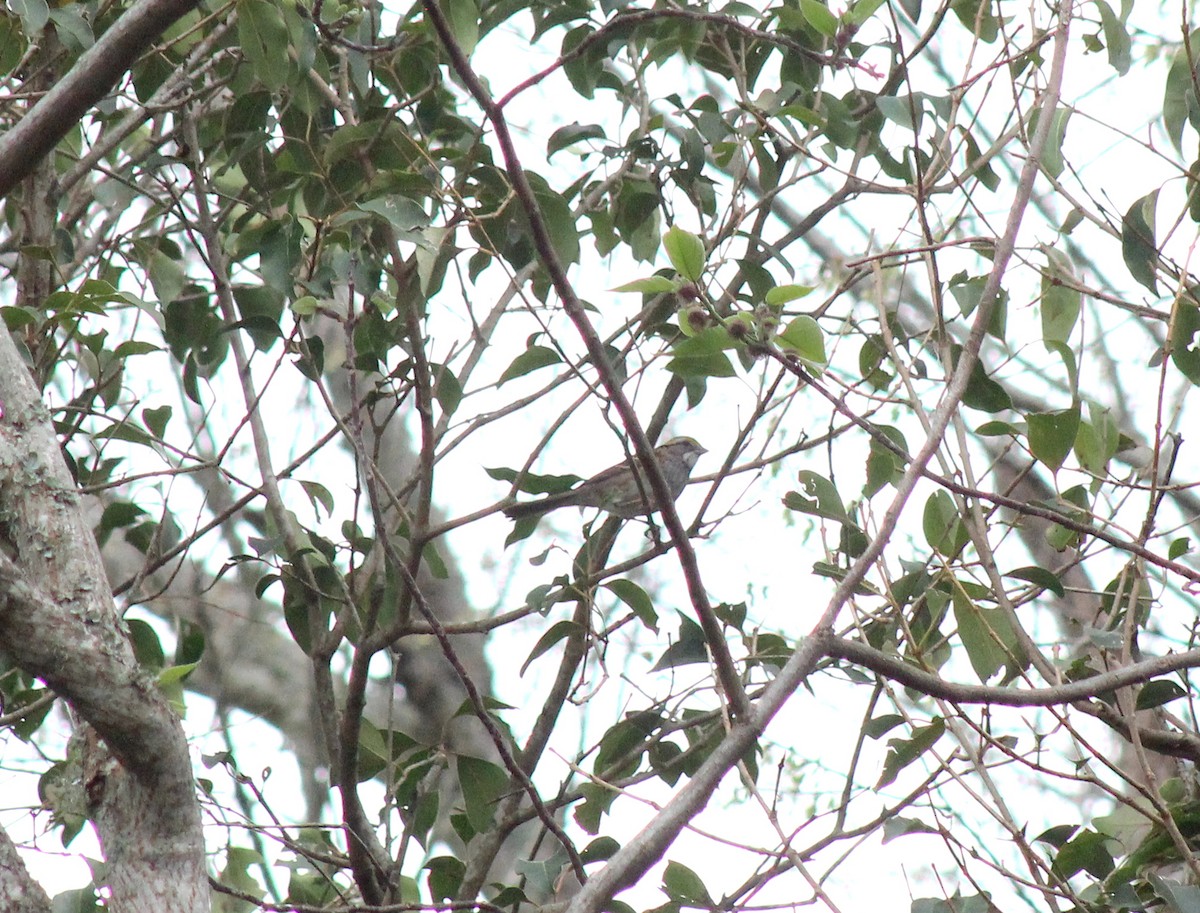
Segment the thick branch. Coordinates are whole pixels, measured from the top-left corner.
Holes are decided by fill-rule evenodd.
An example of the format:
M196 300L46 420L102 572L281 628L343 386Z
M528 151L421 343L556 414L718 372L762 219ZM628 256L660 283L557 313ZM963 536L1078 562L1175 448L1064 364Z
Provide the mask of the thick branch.
M197 6L197 0L142 0L118 19L75 64L72 68L17 125L0 137L0 198L7 196L18 183L24 179L96 102L103 98L131 67L139 55L173 23Z
M188 750L180 722L151 678L139 668L112 600L96 543L82 513L47 411L9 333L0 331L0 399L6 412L0 424L0 521L0 650L19 667L40 679L69 701L75 712L103 738L115 761L90 738L93 773L86 785L97 810L97 822L110 864L109 875L118 907L153 892L160 908L186 911L208 909L201 827Z
M51 901L42 888L30 876L12 841L4 830L0 828L0 908L10 913L47 913L51 908Z

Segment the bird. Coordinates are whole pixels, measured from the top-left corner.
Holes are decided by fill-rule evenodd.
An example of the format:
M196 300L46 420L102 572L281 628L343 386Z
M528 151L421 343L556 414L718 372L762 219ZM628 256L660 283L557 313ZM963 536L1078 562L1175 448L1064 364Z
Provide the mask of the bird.
M635 455L631 459L607 468L570 490L541 499L515 504L504 509L505 515L514 520L541 515L565 506L596 507L622 519L631 519L657 511L649 483L642 471L640 459ZM675 437L654 448L655 456L673 499L677 499L687 484L692 468L706 449L691 437Z

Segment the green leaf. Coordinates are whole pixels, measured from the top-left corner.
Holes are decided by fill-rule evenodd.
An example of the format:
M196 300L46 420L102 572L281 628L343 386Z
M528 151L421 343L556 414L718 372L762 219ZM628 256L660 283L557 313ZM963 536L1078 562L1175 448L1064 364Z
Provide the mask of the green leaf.
M1124 22L1116 16L1108 3L1103 0L1096 0L1096 5L1100 13L1105 44L1108 52L1108 62L1119 75L1124 76L1131 67L1131 38Z
M643 624L653 632L658 633L658 615L649 594L634 581L620 577L603 585L628 606Z
M981 361L977 360L974 364L969 382L962 401L966 406L988 412L997 412L1011 408L1013 402L1004 387L989 377ZM955 351L961 351L960 347L955 347Z
M324 370L325 357L324 339L318 336L311 336L306 338L294 362L295 366L300 373L311 380L319 380Z
M889 355L885 341L878 334L872 334L865 337L860 348L858 362L860 377L877 390L886 389L895 375L884 366L889 363Z
M578 476L571 474L559 475L549 474L519 473L515 470L504 467L485 467L485 472L493 479L506 482L517 482L518 491L534 494L553 494L566 491L582 479Z
M490 828L497 802L509 790L511 778L503 768L491 762L481 759L463 755L457 757L457 770L468 820L476 833L483 833Z
M23 741L28 742L38 731L51 711L55 709L55 701L50 701L39 709L28 709L28 712L21 713L49 693L46 689L33 688L15 692L7 691L6 696L6 716L17 722L10 723L13 733Z
M1074 446L1076 456L1082 468L1101 477L1107 472L1109 461L1116 454L1120 444L1119 429L1109 409L1103 407L1093 402L1089 402L1089 421L1081 421Z
M194 671L198 664L197 662L170 666L163 669L157 676L157 682L160 687L168 687L180 684Z
M920 95L906 94L900 95L879 97L876 102L881 113L889 120L907 131L919 131L924 114L923 99Z
M50 12L48 3L44 0L9 0L8 6L17 16L20 20L25 34L32 38L38 38L49 18Z
M725 327L712 327L689 338L682 339L673 347L673 356L666 366L667 370L683 378L736 377L736 370L723 350L733 344Z
M639 279L617 287L612 291L619 292L636 292L644 294L662 294L676 291L677 283L663 276L653 276L647 278Z
M280 323L285 305L284 297L278 290L262 285L235 285L232 290L241 320L226 329L240 328L245 330L258 350L267 352L283 334Z
M958 890L948 899L939 897L915 899L910 906L910 913L996 913L998 907L992 902L989 894L983 894L962 896Z
M479 39L479 27L480 11L476 0L443 0L442 6L454 37L464 55L470 57Z
M591 841L579 854L581 861L586 863L605 861L613 856L620 848L620 844L610 836L601 836Z
M1187 695L1187 691L1175 681L1167 679L1158 679L1146 683L1139 691L1136 702L1136 709L1140 711L1152 709Z
M570 203L559 193L553 190L542 176L530 172L527 176L533 189L537 204L556 253L565 267L578 263L580 256L579 230Z
M968 532L959 515L953 500L947 492L939 490L934 492L926 501L923 514L923 528L926 539L931 548L945 556L952 557L960 552L968 540Z
M807 315L801 315L791 321L783 331L777 335L776 340L781 349L794 353L804 362L811 367L822 368L827 364L823 333L815 320Z
M670 899L679 903L704 909L713 909L715 905L701 878L693 870L673 860L668 862L663 875L663 889Z
M911 834L937 834L941 832L936 828L916 819L893 816L884 821L881 843L885 844L899 837Z
M262 890L248 870L266 865L263 856L257 851L242 847L230 846L225 849L225 865L218 878L219 883L240 892L258 897L262 897Z
M552 133L547 144L547 159L551 158L556 153L574 144L591 139L597 139L602 140L606 138L603 128L596 124L582 125L577 122L559 128Z
M158 248L154 248L148 251L140 251L139 260L148 271L151 283L160 304L165 305L179 298L183 290L187 277L182 265Z
M98 543L102 546L106 544L114 530L133 525L147 516L147 512L131 502L122 500L113 500L105 506L95 533Z
M1007 664L1016 665L1017 637L1003 610L998 608L986 609L972 601L962 588L956 586L952 598L953 608L959 636L967 653L973 669L981 682L986 682Z
M806 296L813 291L815 287L791 284L772 287L764 296L765 303L771 306L781 306L789 302Z
M1174 365L1193 385L1200 386L1200 309L1191 299L1179 299L1170 326L1171 360Z
M915 761L935 744L944 732L945 724L942 718L936 717L928 726L914 727L912 737L908 739L892 739L888 741L888 751L881 776L874 789L878 790L893 783L903 769Z
M510 363L499 380L497 386L501 386L505 383L516 378L524 376L536 370L561 363L562 359L556 350L548 347L535 345L527 348Z
M424 866L428 873L428 887L433 903L455 899L466 871L466 866L464 862L456 857L448 856L440 856L432 859Z
M1044 341L1067 342L1080 314L1082 296L1077 287L1077 282L1072 262L1066 254L1053 248L1042 247L1047 259L1047 266L1042 270L1041 293L1042 332Z
M800 0L800 8L804 17L813 28L825 37L832 38L836 36L838 28L838 22L837 18L826 5L816 0Z
M884 0L857 0L850 9L842 17L846 23L859 27L883 5Z
M1065 588L1060 578L1052 572L1044 568L1033 566L1028 566L1008 572L1005 576L1017 578L1034 584L1053 593L1060 598L1065 598Z
M584 800L574 806L573 818L584 832L595 835L598 831L601 820L608 811L619 794L617 790L597 783L586 782L578 789Z
M979 305L987 282L987 276L968 277L964 272L950 279L949 290L965 316L971 316ZM1008 295L1002 288L999 293L988 329L989 334L1003 342L1005 336Z
M1178 153L1183 155L1183 133L1185 125L1200 112L1193 80L1191 57L1196 47L1200 46L1200 29L1192 31L1178 46L1166 79L1162 110L1164 129Z
M133 649L135 657L139 665L154 670L161 670L165 664L165 654L162 648L160 640L154 628L146 622L139 619L127 619L127 633Z
M652 672L685 665L709 662L708 648L703 632L698 623L681 614L680 619L680 628L678 636L667 648L652 668Z
M290 304L290 309L296 317L309 317L316 313L320 305L318 299L311 295L305 295L298 298Z
M798 479L805 491L792 491L785 494L784 504L787 509L842 523L851 522L836 488L830 480L810 470L803 470L798 475Z
M318 482L309 480L299 480L302 488L314 508L320 507L324 509L326 516L331 516L335 507L334 497L327 487Z
M871 497L888 484L894 484L902 476L907 464L906 458L872 438L870 444L866 467L866 482L863 489L864 496ZM877 426L879 430L897 445L903 453L907 451L907 443L902 433L897 428L890 426Z
M94 437L100 440L118 440L143 445L148 445L154 442L151 436L133 423L131 419L123 423L112 425L96 433Z
M1086 490L1081 486L1075 486L1063 493L1052 506L1077 522L1086 523L1090 521L1090 507ZM1053 524L1045 533L1046 540L1052 547L1059 551L1078 546L1082 535L1061 525Z
M1058 107L1052 115L1052 123L1046 143L1042 153L1041 162L1042 167L1045 172L1055 178L1060 177L1064 169L1065 165L1062 148L1069 119L1072 113L1072 109L1067 107ZM1030 127L1031 135L1037 128L1037 124L1045 109L1038 108L1034 113Z
M995 192L1001 184L1001 179L991 164L994 159L985 156L974 136L960 127L958 132L965 145L964 153L967 167L981 183L989 190Z
M431 223L431 218L417 202L407 197L396 195L387 195L361 201L356 204L359 210L380 216L406 240L414 240L421 237L420 230L428 227Z
M963 26L970 32L978 36L981 41L988 44L994 43L999 34L999 21L994 10L993 0L952 0L951 8Z
M22 26L14 16L0 15L0 73L9 73L18 63L28 48L28 42L22 30ZM9 9L14 9L13 4L9 4Z
M0 313L3 317L6 329L10 331L17 331L24 327L36 327L40 322L38 315L28 308L12 306L0 307Z
M905 722L905 718L897 714L886 714L870 719L864 729L864 734L873 740L877 740Z
M246 57L259 80L271 91L279 91L287 82L289 68L287 50L289 43L289 34L281 12L277 5L266 0L237 0L237 20L239 41Z
M527 896L549 898L553 896L555 887L568 862L565 851L560 845L553 855L547 858L527 859L518 859L514 867L516 872L523 880L521 897ZM501 901L493 900L498 906ZM513 904L514 909L520 904ZM513 886L511 890L518 890Z
M650 737L661 729L663 720L660 714L653 711L636 711L629 714L606 731L602 737L592 768L596 774L611 773L619 769L630 773L638 768L641 753Z
M563 70L575 91L585 99L592 99L602 70L595 58L597 51L603 54L603 48L597 48L597 42L591 45L588 53L573 57L569 55L596 31L592 26L585 24L568 31L563 37L560 54L568 60L563 65Z
M1156 872L1148 871L1146 875L1147 881L1158 896L1162 898L1165 903L1163 909L1172 913L1200 913L1200 887L1166 879Z
M1094 877L1105 878L1116 868L1111 854L1106 847L1110 838L1094 831L1084 829L1063 845L1054 858L1053 867L1056 874L1065 879L1085 870Z
M126 359L135 355L146 354L161 351L161 347L148 342L137 340L127 340L119 344L113 351L114 356L120 359Z
M975 429L975 433L982 437L993 436L1008 436L1016 438L1022 436L1026 431L1024 424L1016 424L999 420L992 420L983 423Z
M1155 217L1158 194L1155 190L1136 201L1129 209L1122 220L1121 234L1123 259L1133 278L1153 294L1158 295L1156 278L1158 255L1155 236Z
M1079 825L1069 824L1059 825L1049 828L1034 838L1035 842L1040 842L1045 843L1057 849L1061 848L1079 829Z
M578 624L570 620L561 620L553 625L541 636L520 668L519 675L523 676L532 663L558 643L581 630Z
M1200 173L1200 159L1193 162L1187 170L1185 178L1185 184L1189 216L1193 222L1200 222L1200 181L1196 180Z
M1067 373L1067 388L1073 397L1078 397L1078 368L1074 351L1067 343L1045 338L1044 345L1048 351L1058 355Z
M422 558L433 577L438 580L446 580L449 576L449 570L443 558L435 540L426 543L421 553Z
M1077 405L1066 409L1040 413L1027 414L1029 447L1034 457L1056 473L1060 469L1075 443L1080 423L1080 410Z
M683 278L695 282L702 277L705 264L705 250L703 241L697 236L677 226L673 226L663 235L662 242L672 266Z
M676 316L677 323L681 333L686 337L692 337L714 328L715 322L708 308L698 300L677 309ZM739 324L738 331L750 325L748 314L734 314L724 325L723 329L731 342L735 335L733 323ZM738 336L739 340L746 337Z
M448 365L431 365L434 375L434 395L445 415L449 416L453 414L461 403L463 396L463 390L456 375Z
M753 651L752 660L756 663L777 670L782 669L794 653L793 645L780 635L757 631L751 637L747 637L747 645L752 645Z

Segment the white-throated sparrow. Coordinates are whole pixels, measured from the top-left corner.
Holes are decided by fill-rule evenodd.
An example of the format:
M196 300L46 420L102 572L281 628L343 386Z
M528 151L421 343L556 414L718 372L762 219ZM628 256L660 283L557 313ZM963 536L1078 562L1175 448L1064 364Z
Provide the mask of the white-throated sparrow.
M566 506L596 507L621 518L632 519L655 511L651 489L642 472L640 462L635 455L632 462L622 462L606 469L581 483L573 489L538 500L516 504L505 509L504 513L511 519L535 516ZM677 498L686 486L692 467L706 450L691 437L678 437L667 441L655 448L655 455L673 498Z

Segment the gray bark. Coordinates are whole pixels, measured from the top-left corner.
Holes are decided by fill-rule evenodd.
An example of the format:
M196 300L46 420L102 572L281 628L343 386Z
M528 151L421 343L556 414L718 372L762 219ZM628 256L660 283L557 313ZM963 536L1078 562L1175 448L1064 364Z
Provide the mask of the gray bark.
M0 332L0 399L6 412L0 424L0 537L5 555L0 560L0 651L27 673L38 678L67 701L77 718L95 733L87 739L85 788L109 863L114 907L126 911L148 910L207 911L209 902L199 810L182 724L156 686L138 666L113 601L98 550L82 512L73 481L62 458L50 419L11 336Z

